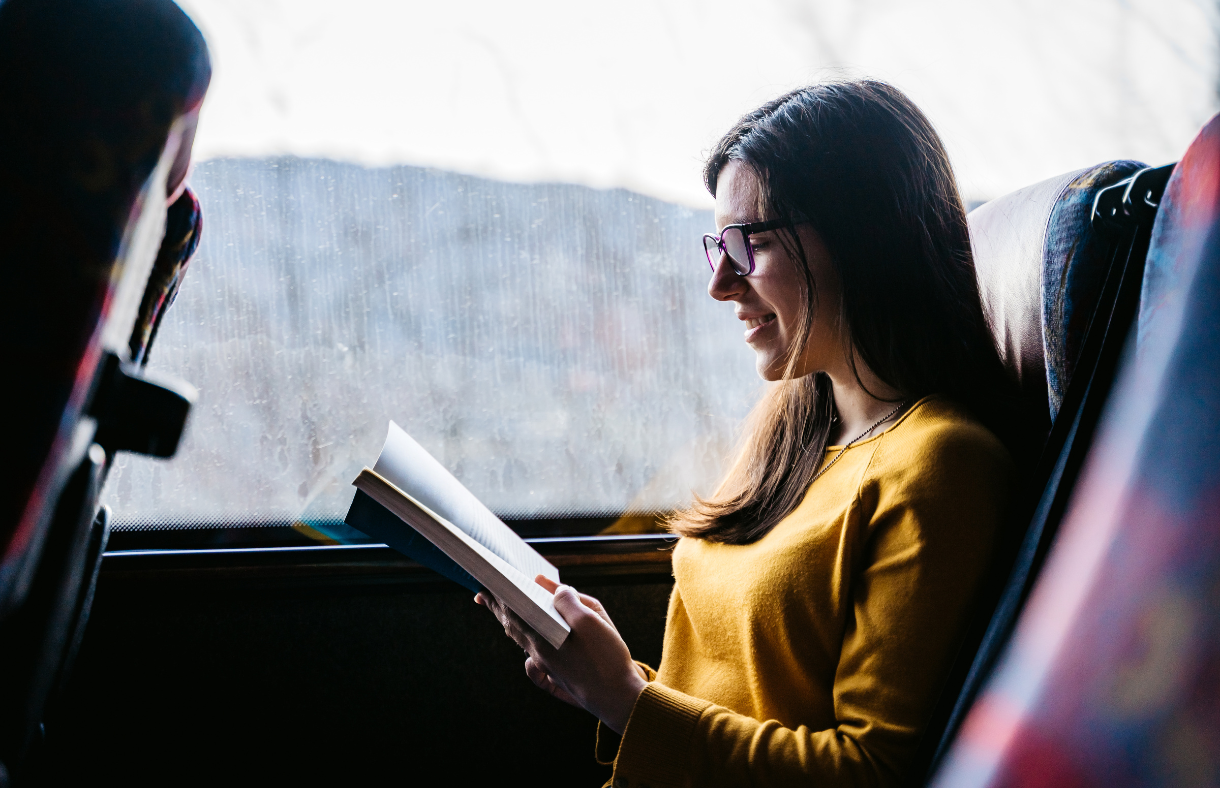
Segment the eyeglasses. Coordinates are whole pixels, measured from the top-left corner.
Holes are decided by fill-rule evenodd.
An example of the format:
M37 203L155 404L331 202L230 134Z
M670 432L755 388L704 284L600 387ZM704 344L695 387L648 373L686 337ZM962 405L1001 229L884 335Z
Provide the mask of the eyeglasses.
M719 235L705 234L702 239L709 264L714 272L721 254L727 255L734 272L740 276L747 276L753 273L755 269L753 250L749 242L749 235L791 226L795 223L788 218L770 221L729 225L723 228Z

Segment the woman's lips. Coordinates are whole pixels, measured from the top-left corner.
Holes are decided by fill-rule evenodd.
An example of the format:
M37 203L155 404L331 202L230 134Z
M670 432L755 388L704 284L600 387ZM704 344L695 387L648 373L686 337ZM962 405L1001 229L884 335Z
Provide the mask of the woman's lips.
M747 329L744 334L745 341L749 343L760 337L761 334L766 331L776 323L776 314L769 314L754 318L750 318L746 319Z

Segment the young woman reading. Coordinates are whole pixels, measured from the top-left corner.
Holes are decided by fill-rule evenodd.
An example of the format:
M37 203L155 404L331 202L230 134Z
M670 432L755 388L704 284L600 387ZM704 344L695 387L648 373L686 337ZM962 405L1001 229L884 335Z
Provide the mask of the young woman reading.
M792 92L745 116L716 146L704 171L720 231L703 239L711 267L710 296L734 306L763 378L774 383L753 413L741 454L716 493L672 517L674 583L659 670L636 664L599 602L564 585L554 589L556 607L573 628L565 646L556 651L486 593L478 596L527 654L526 673L541 688L600 717L599 757L614 762L614 786L749 785L886 786L902 782L963 631L973 595L991 558L1012 476L1012 462L1000 438L1013 397L988 331L975 278L964 210L943 145L925 117L902 93L883 83L864 81L820 85Z

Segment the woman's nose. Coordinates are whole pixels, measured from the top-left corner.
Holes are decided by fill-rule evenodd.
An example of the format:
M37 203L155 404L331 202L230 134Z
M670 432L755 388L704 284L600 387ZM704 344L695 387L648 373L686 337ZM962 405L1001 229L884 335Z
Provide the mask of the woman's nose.
M713 298L720 301L732 300L742 295L748 286L746 279L734 270L727 256L722 252L713 270L711 279L708 286L708 293Z

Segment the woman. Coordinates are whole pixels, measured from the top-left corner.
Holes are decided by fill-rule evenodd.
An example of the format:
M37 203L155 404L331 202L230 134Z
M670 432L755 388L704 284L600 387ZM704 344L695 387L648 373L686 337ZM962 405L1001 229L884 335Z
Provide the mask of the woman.
M598 601L563 586L554 589L556 607L573 628L562 650L553 650L494 599L478 595L527 653L526 672L541 688L600 717L599 757L615 761L614 785L895 785L903 779L963 631L972 596L992 556L1013 467L1000 439L1012 397L985 322L972 263L965 213L943 145L923 114L896 88L873 81L817 85L789 93L741 119L711 153L704 179L715 199L718 234L704 237L712 270L710 296L733 304L764 379L775 383L753 414L742 453L716 494L673 517L675 578L659 671L635 664Z

